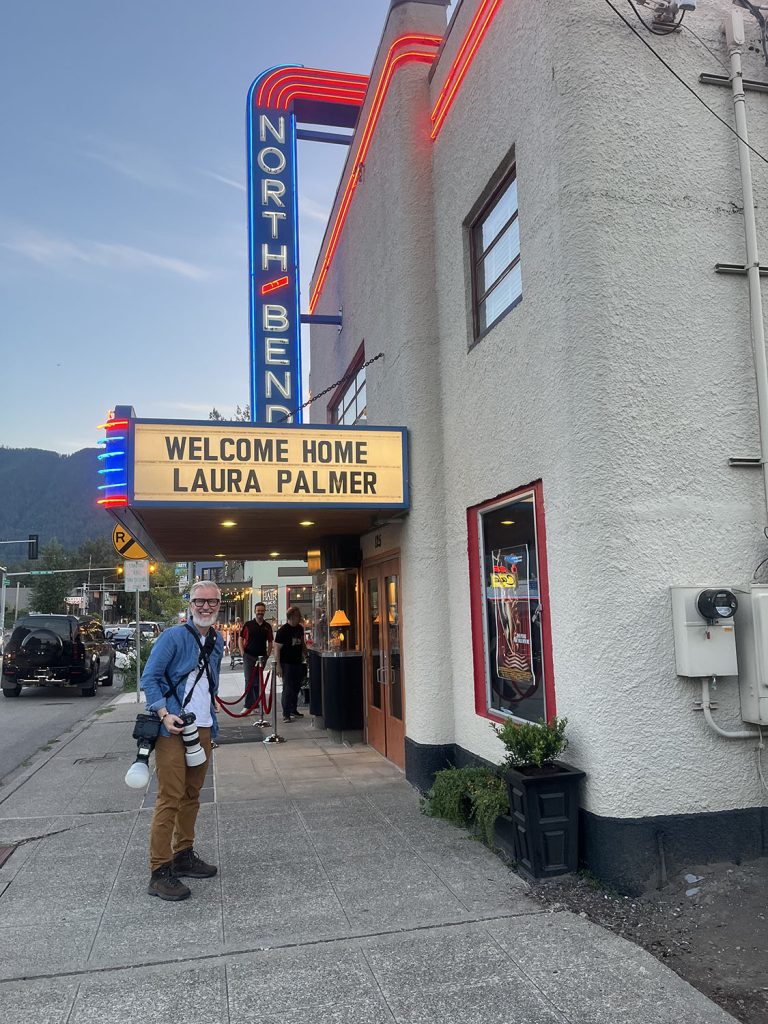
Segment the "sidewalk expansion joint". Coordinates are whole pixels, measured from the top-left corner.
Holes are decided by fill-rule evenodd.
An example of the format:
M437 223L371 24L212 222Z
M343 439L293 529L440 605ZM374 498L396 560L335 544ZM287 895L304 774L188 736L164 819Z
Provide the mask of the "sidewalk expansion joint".
M407 935L439 929L452 929L492 923L522 917L536 917L546 915L549 911L541 909L490 915L436 924L432 922L427 924L401 928L394 928L300 941L219 950L215 952L193 955L187 954L169 958L140 961L120 965L96 964L91 967L47 973L26 974L0 978L0 986L23 982L46 981L102 975L117 975L142 969L148 970L170 966L199 964L230 960L258 953L265 953L297 949L321 948L341 944L358 943L365 940L400 935Z

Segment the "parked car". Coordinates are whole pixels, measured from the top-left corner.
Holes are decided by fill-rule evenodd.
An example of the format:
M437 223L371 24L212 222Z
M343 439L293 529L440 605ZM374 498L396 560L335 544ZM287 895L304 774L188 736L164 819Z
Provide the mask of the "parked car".
M147 638L156 639L162 631L162 627L158 622L152 621L141 621L140 628L142 638L147 639ZM136 626L136 622L135 621L128 623L128 626L135 631Z
M2 664L2 687L4 698L19 697L23 688L46 686L79 687L83 696L94 696L99 682L106 686L113 685L115 650L107 641L101 621L88 617L79 619L70 615L28 615L18 619L4 652Z
M109 643L118 651L124 651L131 647L135 647L135 627L121 626L105 627L106 637Z

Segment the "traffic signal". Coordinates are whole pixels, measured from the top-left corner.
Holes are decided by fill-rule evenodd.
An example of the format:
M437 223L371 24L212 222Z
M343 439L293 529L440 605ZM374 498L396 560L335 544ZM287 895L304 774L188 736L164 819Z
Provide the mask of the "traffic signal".
M39 556L39 543L38 545L39 538L39 534L28 534L28 560L37 560Z

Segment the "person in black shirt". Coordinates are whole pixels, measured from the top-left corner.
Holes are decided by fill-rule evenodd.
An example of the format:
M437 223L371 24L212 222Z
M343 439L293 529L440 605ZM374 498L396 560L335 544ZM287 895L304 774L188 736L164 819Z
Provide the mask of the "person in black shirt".
M278 629L274 639L275 659L275 668L277 676L282 678L282 699L283 721L288 722L294 717L304 717L297 709L297 701L303 678L303 662L306 652L304 627L302 622L300 608L293 606L287 610L287 622Z
M272 626L265 619L266 605L260 601L254 607L254 618L245 623L239 636L239 648L243 658L245 683L247 688L254 674L258 658L262 657L266 660L272 652L273 638ZM246 708L251 708L259 695L258 683L256 681L250 692L246 694L245 703Z

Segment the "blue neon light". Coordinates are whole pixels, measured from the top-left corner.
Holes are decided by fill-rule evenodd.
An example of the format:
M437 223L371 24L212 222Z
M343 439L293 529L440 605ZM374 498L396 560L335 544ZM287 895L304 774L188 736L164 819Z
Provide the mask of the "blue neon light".
M123 469L120 467L115 467L113 468L105 468L98 470L99 475L123 472Z
M300 300L299 289L299 262L296 119L294 114L255 106L255 91L263 78L278 68L272 68L260 75L248 91L247 138L249 240L250 351L250 379L251 415L252 422L270 422L287 418L302 404ZM259 154L262 146L279 151L286 163L280 172L264 171L259 165ZM285 188L280 208L274 200L268 205L262 204L262 183L266 180L278 180ZM283 120L286 138L281 142L267 133L263 144L259 135L261 115L268 116L271 125ZM275 271L273 260L263 270L261 255L264 245L271 254L286 246L286 270ZM287 359L285 363L266 362L266 343L270 337L288 339L284 349L278 347L279 357ZM276 293L262 296L261 287L283 274L288 274L289 284ZM287 329L265 329L265 309L266 305L273 306L271 323L279 323L283 316L287 323ZM268 395L267 368L273 373L272 394ZM264 211L285 214L283 219L260 216ZM277 379L289 393L288 398L273 384ZM262 155L262 165L269 167L269 162Z
M298 338L296 350L297 369L296 374L296 390L297 400L292 408L299 409L294 418L297 423L303 422L303 410L299 408L303 403L301 330L300 309L300 288L299 241L298 226L299 222L298 199L298 185L297 128L295 114L291 114L290 123L290 129L292 153L293 225L294 270L295 312L296 330Z
M100 490L113 489L117 487L127 487L127 481L122 481L120 482L112 483L103 485L99 485L97 489Z
M120 456L124 456L126 454L123 450L118 452L106 452L97 456L97 460L103 460L108 458L112 458Z

